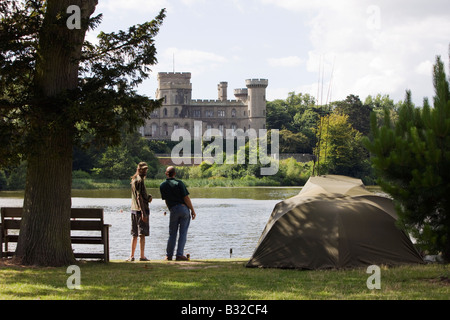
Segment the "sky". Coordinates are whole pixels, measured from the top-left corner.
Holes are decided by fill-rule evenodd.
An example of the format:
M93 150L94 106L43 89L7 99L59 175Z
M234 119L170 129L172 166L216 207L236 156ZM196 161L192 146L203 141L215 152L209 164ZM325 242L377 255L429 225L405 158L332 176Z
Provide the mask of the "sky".
M99 31L107 32L125 30L130 26L152 20L162 8L167 8L166 17L156 40L158 64L152 67L151 77L138 87L138 92L154 99L156 93L158 72L191 72L192 99L217 99L217 83L224 81L228 82L228 99L234 99L233 90L237 88L245 88L245 79L268 78L269 84L266 94L266 100L287 99L289 92L311 94L320 105L344 99L351 94L358 95L363 102L368 95L387 95L396 102L404 100L406 90L411 90L415 105L422 105L424 96L432 99L434 92L432 84L432 68L439 54L448 69L450 37L450 2L446 0L324 0L318 1L284 0L100 0L95 13L103 13L103 20L100 26L88 35L88 40L93 40Z

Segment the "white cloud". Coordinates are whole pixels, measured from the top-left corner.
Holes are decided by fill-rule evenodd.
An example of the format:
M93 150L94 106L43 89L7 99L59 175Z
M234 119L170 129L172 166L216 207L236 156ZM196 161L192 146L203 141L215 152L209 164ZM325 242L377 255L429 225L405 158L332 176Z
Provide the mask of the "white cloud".
M181 0L182 3L187 6L191 6L195 5L199 3L204 3L207 1L203 0Z
M184 72L191 72L197 75L207 71L209 72L215 69L221 65L227 63L228 59L220 55L210 52L192 49L181 49L179 48L172 47L165 49L163 54L159 59L158 69L162 69L165 71L175 69L175 71Z
M413 96L421 100L423 96L433 94L430 68L435 55L446 56L448 48L450 24L450 14L448 1L434 0L426 1L393 1L381 0L376 2L349 0L333 1L259 0L264 4L274 5L295 12L306 12L308 17L307 26L312 47L306 65L307 71L319 74L319 67L329 73L331 69L333 56L336 60L333 84L334 99L342 99L349 94L358 94L362 99L371 94L384 93L403 98L405 90L411 89ZM429 75L427 80L423 75Z
M420 75L429 76L432 72L433 68L433 64L431 61L427 60L426 60L417 65L415 69L415 72Z
M297 67L304 63L303 59L299 57L295 56L287 56L289 57L275 58L271 58L267 59L268 62L271 67Z
M225 57L215 54L215 53L198 50L185 49L171 48L166 48L166 54L174 53L177 62L189 66L201 64L222 63L228 61Z
M111 11L116 13L120 12L145 13L151 12L149 13L159 12L163 8L167 8L171 7L168 0L154 0L150 1L146 0L105 0L101 2L100 0L96 10L102 12L106 10Z

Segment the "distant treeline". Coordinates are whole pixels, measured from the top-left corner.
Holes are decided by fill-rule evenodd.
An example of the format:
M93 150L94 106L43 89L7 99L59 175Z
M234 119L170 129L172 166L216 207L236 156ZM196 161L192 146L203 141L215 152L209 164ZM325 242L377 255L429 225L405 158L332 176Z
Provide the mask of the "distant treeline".
M301 163L292 159L280 160L278 173L272 176L260 176L261 164L230 164L224 165L203 163L199 166L182 167L178 168L178 176L183 179L236 180L240 180L242 185L303 185L312 173L319 174L342 174L360 178L367 184L372 184L375 180L370 163L369 154L362 144L363 136L370 136L370 113L375 112L381 124L384 110L388 110L394 119L400 102L396 104L387 96L367 97L363 104L358 96L350 95L345 100L334 102L326 106L318 106L311 95L291 92L285 100L278 99L267 103L267 129L280 129L280 153L302 153L315 154L317 162ZM123 133L121 145L111 147L91 145L85 148L75 148L73 155L73 179L114 180L126 180L133 175L137 162L146 161L149 165L148 179L164 179L164 169L154 154L170 154L172 149L178 142L170 141L155 141L143 139L138 133L130 134ZM0 171L0 190L18 190L24 188L26 177L26 163L22 163L17 166Z

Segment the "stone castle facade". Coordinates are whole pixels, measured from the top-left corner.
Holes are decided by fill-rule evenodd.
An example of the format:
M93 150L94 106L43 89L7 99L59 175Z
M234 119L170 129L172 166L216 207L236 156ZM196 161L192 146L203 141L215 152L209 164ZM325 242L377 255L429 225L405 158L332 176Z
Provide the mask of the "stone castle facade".
M219 82L218 87L218 100L192 100L192 94L191 73L168 73L158 73L158 87L156 93L156 99L164 98L162 107L154 111L141 129L141 134L148 139L163 140L170 140L172 132L179 128L187 129L192 137L202 135L209 129L218 129L222 135L231 134L237 129L247 130L255 129L257 133L259 129L266 129L266 89L268 85L268 79L249 79L245 81L247 87L234 90L235 100L228 100L227 93L228 82ZM197 125L201 122L201 126Z

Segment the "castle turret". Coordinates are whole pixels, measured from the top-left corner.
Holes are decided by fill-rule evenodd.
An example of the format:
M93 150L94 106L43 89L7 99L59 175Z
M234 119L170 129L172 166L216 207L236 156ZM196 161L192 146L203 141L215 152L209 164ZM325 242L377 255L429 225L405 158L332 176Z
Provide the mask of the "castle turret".
M218 100L222 101L226 101L227 99L227 91L228 83L226 82L220 82L218 85Z
M174 105L189 104L191 100L192 92L192 85L190 82L191 77L191 73L164 73L160 72L162 73L158 73L158 89L156 93L156 98L159 99L164 98L164 105Z
M266 113L266 89L268 85L268 79L247 79L246 82L246 86L248 90L248 96L247 100L248 108L249 123L251 128L258 129L265 129Z
M241 88L239 89L234 89L234 94L237 100L245 103L247 101L248 93L248 89L246 88Z

